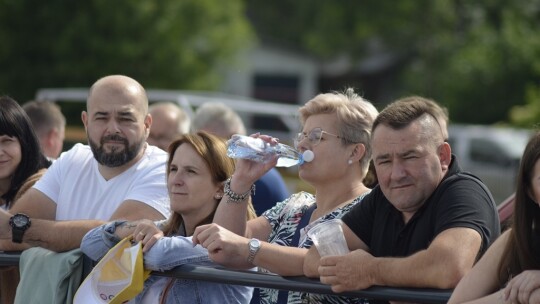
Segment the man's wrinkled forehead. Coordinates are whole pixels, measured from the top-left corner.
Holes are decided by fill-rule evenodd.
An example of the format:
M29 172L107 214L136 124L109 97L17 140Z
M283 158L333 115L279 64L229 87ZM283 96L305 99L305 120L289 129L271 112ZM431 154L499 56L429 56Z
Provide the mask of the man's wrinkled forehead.
M100 112L109 112L113 111L119 113L132 113L147 114L147 109L145 100L141 100L141 97L137 90L128 87L124 90L107 90L106 88L102 89L94 90L93 94L90 95L87 102L87 110L89 113Z

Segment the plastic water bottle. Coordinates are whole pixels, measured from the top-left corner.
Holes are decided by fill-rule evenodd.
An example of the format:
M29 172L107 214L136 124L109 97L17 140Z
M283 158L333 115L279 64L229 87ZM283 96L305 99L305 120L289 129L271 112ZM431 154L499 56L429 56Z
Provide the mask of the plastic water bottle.
M289 167L295 165L300 165L306 162L313 161L314 155L312 151L308 150L301 154L293 148L287 145L279 143L277 145L273 146L259 138L235 134L228 141L227 155L232 158L248 159L253 161L262 162L269 161L276 153L279 157L276 166L281 167Z

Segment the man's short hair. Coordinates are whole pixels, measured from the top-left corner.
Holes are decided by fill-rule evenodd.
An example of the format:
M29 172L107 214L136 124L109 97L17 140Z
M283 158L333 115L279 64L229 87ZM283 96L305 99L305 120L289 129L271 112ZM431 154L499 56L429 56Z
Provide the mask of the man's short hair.
M217 135L225 138L229 138L235 134L246 134L246 129L240 116L231 108L221 102L206 102L196 109L192 123L192 131L206 130L221 131Z
M441 127L441 122L448 123L448 113L447 109L440 106L434 101L420 96L410 96L393 102L384 108L379 114L375 120L372 128L373 130L380 124L388 125L394 129L401 129L407 127L409 124L425 114L432 116Z
M32 123L33 127L37 134L41 134L49 131L54 128L60 129L64 128L66 124L66 120L60 109L58 105L52 102L42 101L30 101L25 103L22 107L25 111L30 119Z

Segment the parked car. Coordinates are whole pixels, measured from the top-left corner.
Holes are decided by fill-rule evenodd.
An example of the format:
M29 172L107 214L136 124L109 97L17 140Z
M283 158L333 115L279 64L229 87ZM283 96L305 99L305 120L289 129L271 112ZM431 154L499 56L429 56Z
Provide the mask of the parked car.
M470 172L480 178L490 189L497 204L502 202L515 192L515 179L522 153L531 134L530 130L497 127L493 126L467 125L449 125L449 142L463 170Z

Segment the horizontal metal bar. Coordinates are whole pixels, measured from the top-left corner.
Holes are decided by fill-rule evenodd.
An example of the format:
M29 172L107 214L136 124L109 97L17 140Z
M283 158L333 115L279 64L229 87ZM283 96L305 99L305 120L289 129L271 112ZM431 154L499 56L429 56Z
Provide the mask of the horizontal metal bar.
M372 287L368 289L336 294L331 290L330 286L323 284L318 280L310 279L304 276L292 277L285 277L252 271L235 270L219 267L200 266L190 265L183 265L166 272L153 272L152 274L186 279L201 280L222 283L287 290L294 291L301 291L320 294L329 294L345 296L349 297L411 302L420 303L447 303L452 291L453 290L424 289L410 288L396 288L377 286Z
M229 269L217 266L213 267L207 266L183 265L175 268L169 271L161 272L153 271L153 275L195 280L199 280L237 285L269 288L293 291L302 291L311 293L337 295L357 298L361 298L422 303L446 303L450 297L452 290L425 289L417 288L396 288L379 286L375 286L368 289L355 291L346 292L338 294L334 293L328 285L322 284L319 280L307 278L303 276L291 277L284 277L272 274L258 272L245 270L237 270ZM0 266L15 266L19 264L20 252L0 252Z

